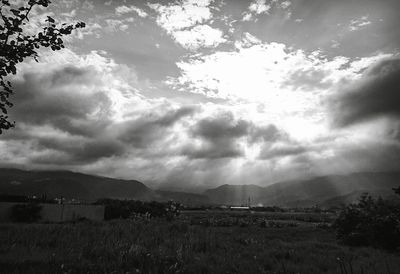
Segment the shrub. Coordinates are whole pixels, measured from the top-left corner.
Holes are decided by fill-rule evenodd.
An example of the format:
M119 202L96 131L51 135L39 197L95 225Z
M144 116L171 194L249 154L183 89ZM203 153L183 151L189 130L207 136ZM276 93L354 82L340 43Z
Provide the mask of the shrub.
M33 203L29 203L27 204L18 204L13 206L11 212L11 217L12 221L17 222L24 222L28 223L37 222L41 217L40 213L42 208L39 204Z
M104 199L99 200L95 203L98 204L105 205L105 220L118 219L137 218L138 216L155 217L164 217L168 219L166 220L171 220L179 214L180 205L173 202L163 203L152 201L154 202L148 202L129 200L122 200Z
M370 246L392 250L400 247L400 209L398 205L392 202L384 200L380 198L376 200L367 194L363 194L360 198L358 203L347 206L340 214L334 223L333 227L335 228L338 239L346 244L360 246Z

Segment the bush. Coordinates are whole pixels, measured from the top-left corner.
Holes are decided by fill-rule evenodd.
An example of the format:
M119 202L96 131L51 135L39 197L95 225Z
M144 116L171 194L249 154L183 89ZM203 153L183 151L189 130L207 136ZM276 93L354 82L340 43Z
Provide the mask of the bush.
M11 216L12 221L17 222L23 222L30 223L39 221L41 217L40 213L42 208L39 204L33 203L29 203L27 204L19 204L15 205L12 207Z
M172 202L165 203L155 202L148 202L129 200L122 200L104 199L99 200L95 203L98 204L105 205L105 220L118 219L136 218L141 215L151 218L154 217L164 217L168 220L174 219L179 213L180 205L176 203Z
M334 223L333 227L335 228L338 239L345 243L345 244L359 246L370 246L392 250L400 247L400 210L399 206L392 202L384 200L380 198L376 200L367 194L363 194L357 204L351 204L344 209Z

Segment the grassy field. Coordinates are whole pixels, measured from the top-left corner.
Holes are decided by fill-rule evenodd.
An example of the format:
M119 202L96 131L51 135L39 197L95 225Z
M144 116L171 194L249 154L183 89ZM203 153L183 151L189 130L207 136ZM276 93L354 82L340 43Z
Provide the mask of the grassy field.
M0 273L7 273L347 273L400 273L400 255L369 248L351 248L338 244L333 231L325 226L315 222L318 218L302 215L303 219L299 221L296 216L282 215L273 218L269 215L241 213L214 214L205 212L184 214L176 220L170 222L160 219L146 220L142 219L101 222L85 222L65 224L0 224ZM327 216L321 216L321 220L326 221Z

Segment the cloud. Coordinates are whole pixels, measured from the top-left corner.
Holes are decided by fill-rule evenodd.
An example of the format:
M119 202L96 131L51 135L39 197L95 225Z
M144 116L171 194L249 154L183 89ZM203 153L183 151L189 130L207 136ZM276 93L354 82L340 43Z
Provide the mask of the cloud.
M252 2L249 7L249 11L250 11L256 14L268 13L269 9L270 11L271 6L266 4L266 0L256 0Z
M251 129L251 133L250 138L251 142L274 142L280 139L287 139L287 136L274 125L260 126L253 126Z
M58 164L68 164L81 163L86 164L100 160L103 158L107 158L117 156L123 156L126 152L126 148L120 141L113 139L101 139L103 138L88 140L82 140L70 138L63 139L61 138L56 139L47 137L37 138L37 150L44 151L45 153L33 157L31 160L37 163L46 164L54 164L54 158L57 158ZM61 159L56 157L62 155Z
M252 18L252 14L250 13L245 13L242 19L242 21L250 21Z
M277 8L281 9L286 10L290 7L291 3L290 1L283 1L279 4L279 0L271 0L268 5L266 0L255 0L250 3L250 4L248 8L248 11L243 14L242 22L243 21L249 21L253 19L256 15L265 14L269 14L271 10L273 5ZM292 12L288 12L285 16L287 17L285 18L290 18ZM257 20L257 18L254 19Z
M165 6L157 3L155 4L149 4L149 7L156 11L158 14L157 20L157 24L164 28L167 32L172 33L175 31L180 30L194 26L199 23L202 23L211 19L212 15L210 10L208 6L213 1L209 0L196 1L192 0L187 0L183 1L180 1L179 4L173 5L173 4Z
M207 25L198 25L188 30L176 31L173 35L174 39L185 48L192 50L196 50L202 47L215 47L222 43L228 41L223 37L223 33L218 29L214 29Z
M17 128L4 134L0 142L0 161L5 164L11 163L34 168L59 168L104 175L139 179L155 187L162 185L185 189L210 187L227 182L234 183L243 183L243 178L252 183L261 184L318 173L342 170L356 171L366 166L383 166L383 162L369 155L361 145L351 153L346 141L325 141L321 143L314 141L299 143L284 129L284 121L279 120L279 124L272 124L260 106L259 120L248 105L232 106L201 104L186 107L164 99L149 99L138 93L138 78L133 76L135 72L96 52L80 56L67 51L47 55L41 64L31 63L23 64L20 74L13 79L16 92L13 116L17 123ZM379 75L390 70L387 65L368 69L365 73ZM375 142L375 152L396 159L389 149L379 150ZM399 131L387 129L387 137L397 141ZM360 159L367 156L374 159L373 164ZM357 160L357 164L350 165L350 159Z
M128 7L128 6L123 5L115 8L115 14L118 16L120 16L134 12L139 16L143 18L147 17L148 15L146 12L141 9L136 7L137 6L132 5Z
M393 65L369 66L383 58L393 59L390 54L372 54L375 44L371 43L366 51L359 52L357 47L349 49L348 37L331 37L330 32L317 33L326 26L337 28L337 16L328 16L344 6L321 7L328 13L321 24L300 5L283 0L251 1L238 5L229 1L194 0L154 1L150 4L115 1L108 7L98 3L84 11L81 0L64 1L47 8L48 14L40 12L30 22L43 26L42 20L48 15L67 23L83 20L88 26L66 39L72 50L41 54L41 63L28 62L21 64L17 75L12 78L16 93L12 100L16 103L10 114L18 126L0 137L0 163L36 168L68 169L102 175L137 179L158 188L161 184L183 188L210 187L224 183L244 183L267 184L275 181L331 173L381 169L398 164L400 132L396 102L399 98L383 84L397 69L387 69ZM327 98L338 93L333 104L337 109L332 113L342 124L342 128L328 128ZM358 18L343 24L347 31L365 28L373 18L385 15L368 13L373 17ZM392 106L369 88L375 85L384 98L391 97ZM239 22L241 17L245 20L259 20L265 28L261 29L256 24ZM93 44L100 45L98 52L88 52ZM333 52L324 46L337 47L338 40L341 46ZM388 27L390 17L377 27ZM382 117L374 123L360 123ZM339 50L344 56L331 56ZM293 11L293 21L286 20ZM286 44L270 41L290 41ZM291 32L302 33L298 38ZM295 20L303 23L295 26Z
M10 118L17 121L17 127L3 135L6 141L17 140L30 144L31 149L42 153L32 153L32 161L40 158L42 162L47 158L51 164L51 155L58 155L57 160L71 163L98 160L103 157L109 157L122 154L122 144L109 138L107 130L112 123L117 112L114 108L119 103L114 101L118 97L112 98L113 91L109 88L115 88L119 78L111 76L105 76L106 71L111 72L115 69L115 64L93 52L84 58L79 57L69 50L48 54L41 64L29 62L22 64L19 69L20 73L12 80L15 93L12 99L15 105L10 111ZM107 83L107 77L113 77L114 84Z
M363 17L351 20L349 27L350 32L351 31L355 31L361 29L361 28L371 24L371 21L368 20L368 16L361 16Z
M228 112L223 114L217 118L209 118L200 120L194 130L192 131L195 136L198 136L208 140L223 139L237 138L245 136L248 132L249 128L249 122L242 120L235 121L232 114Z
M196 141L192 143L183 149L183 154L193 159L202 158L214 159L221 158L233 158L242 156L243 152L238 143L238 140L243 137L246 137L249 132L251 124L244 120L236 120L232 113L228 112L218 113L218 117L212 118L206 118L198 121L191 131L191 135Z
M107 25L106 28L107 31L111 32L115 32L120 31L124 32L130 27L128 26L130 25L126 24L126 20L112 19L106 19L105 21Z
M10 118L18 121L24 123L39 125L49 124L61 130L65 130L75 134L88 135L92 135L96 133L96 128L101 127L106 118L110 113L111 102L107 95L100 90L96 90L98 80L90 69L86 68L80 68L69 65L67 65L50 72L28 72L23 74L22 79L14 83L15 93L13 99L15 105L10 112Z
M28 165L43 167L84 168L101 165L111 159L127 162L129 158L149 161L160 161L166 157L173 157L181 148L187 130L182 124L198 111L197 106L179 106L165 99L149 99L137 94L137 79L134 71L94 52L80 56L69 50L47 54L42 63L28 62L20 65L20 73L12 79L15 92L13 99L15 106L11 109L10 117L18 122L16 128L5 133L0 142L2 161L22 162Z
M334 97L330 102L334 117L334 124L340 127L343 127L380 117L400 117L400 59L396 57L383 60L376 63L367 69L363 74L362 78L343 90L340 94Z
M138 118L126 121L115 126L114 130L118 132L116 137L125 143L138 148L145 148L152 145L155 141L159 141L161 137L164 138L170 134L173 129L173 125L182 118L193 114L196 108L187 107L183 107L179 109L164 110L159 113L154 113L154 109L151 112L143 113Z
M271 8L271 6L266 4L266 0L256 0L252 2L251 2L248 8L248 12L245 12L242 19L244 21L250 21L253 17L254 13L255 15L264 14L268 14L268 13Z
M251 150L257 151L259 147L270 146L278 142L286 142L288 138L287 134L282 130L273 125L256 125L252 121L241 118L230 111L224 110L210 113L204 118L199 119L193 124L189 133L191 138L190 143L185 146L182 154L192 159L212 159L248 157L247 152Z
M339 56L332 59L327 59L318 51L307 53L301 50L294 50L281 43L264 43L252 35L244 33L243 39L235 43L236 51L221 51L206 55L198 56L176 63L181 72L178 78L169 78L168 83L175 88L203 94L207 96L234 100L238 98L265 103L267 109L276 114L282 112L282 106L285 105L285 111L301 111L319 104L319 97L312 94L311 90L329 89L344 79L353 79L358 77L360 70L365 69L372 61L388 55L375 56L375 59L367 58L351 61L345 57ZM304 91L294 93L293 90Z
M291 4L291 2L289 1L283 1L280 5L281 8L283 9L287 9Z
M337 60L320 60L318 56L305 54L302 50L290 51L284 44L276 43L263 43L253 36L247 34L242 40L236 43L237 51L218 52L176 63L181 71L181 75L175 83L177 86L184 85L189 91L201 93L214 97L227 98L243 98L253 100L260 100L272 102L275 106L280 105L273 101L276 97L275 93L279 92L280 100L298 100L293 93L287 94L287 98L283 99L286 96L283 87L288 80L286 75L291 75L297 72L314 70L318 73L322 74L327 77L322 77L321 81L330 81L330 78L335 77L329 72L334 72L344 63L338 64ZM252 36L255 39L248 39Z
M308 151L305 147L297 144L286 144L278 143L278 144L270 146L265 146L261 151L259 157L261 159L268 159L281 158L287 156L300 155Z
M267 43L248 33L244 33L242 39L235 43L235 50L227 51L222 51L190 57L177 63L177 65L181 72L179 76L168 78L167 82L173 89L202 94L208 97L223 99L238 105L245 103L262 105L262 112L266 123L275 123L279 120L279 127L284 129L293 137L299 140L313 138L327 130L324 123L328 124L329 114L324 104L328 97L336 92L337 87L347 83L357 81L362 75L363 71L376 61L388 58L393 54L379 54L358 59L341 56L328 58L320 51L307 52L291 48L281 43Z
M328 80L324 80L329 77L328 71L321 70L316 68L309 68L305 69L301 69L293 71L289 76L288 74L288 78L283 84L283 86L290 86L294 89L314 90L317 89L317 90L326 89L332 86L332 81Z
M330 151L327 156L314 158L319 155L323 155L323 152L314 155L316 156L309 155L308 160L313 170L317 171L321 174L343 174L364 171L398 171L399 169L398 163L400 159L400 145L395 143L384 140L352 141L350 137L336 143L335 142L328 144L330 148L324 151Z
M167 5L155 4L149 4L149 7L156 11L158 14L156 22L160 26L167 31L167 33L171 35L175 41L185 48L191 50L196 50L202 47L215 47L222 43L226 42L226 40L223 36L223 32L219 29L213 28L205 23L212 19L212 14L209 6L212 1L210 0L197 1L189 0L181 1L176 4Z

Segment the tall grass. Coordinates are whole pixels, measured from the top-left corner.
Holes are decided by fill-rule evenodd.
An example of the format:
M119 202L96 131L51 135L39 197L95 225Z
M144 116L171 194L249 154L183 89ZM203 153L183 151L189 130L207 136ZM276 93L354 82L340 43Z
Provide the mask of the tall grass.
M337 244L333 231L312 226L284 227L262 227L258 225L221 227L221 226L190 225L185 218L170 222L160 219L150 220L118 220L98 223L88 222L69 224L0 224L0 273L400 273L400 256L394 253L388 253L370 248L350 248Z

